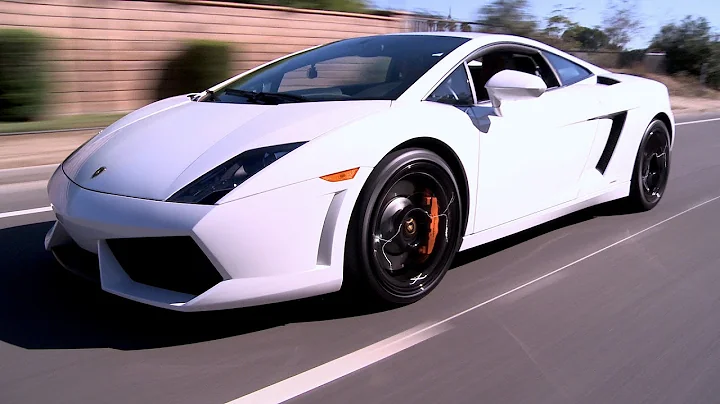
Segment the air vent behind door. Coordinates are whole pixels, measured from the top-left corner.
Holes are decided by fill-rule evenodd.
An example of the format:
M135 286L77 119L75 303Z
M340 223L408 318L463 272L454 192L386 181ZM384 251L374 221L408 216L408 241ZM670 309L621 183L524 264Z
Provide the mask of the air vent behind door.
M620 83L621 82L617 80L612 78L602 76L598 76L597 79L597 83L600 84L609 86Z
M616 147L627 117L627 110L619 113L606 117L612 119L612 124L606 144L601 156L595 168L602 174L604 174Z

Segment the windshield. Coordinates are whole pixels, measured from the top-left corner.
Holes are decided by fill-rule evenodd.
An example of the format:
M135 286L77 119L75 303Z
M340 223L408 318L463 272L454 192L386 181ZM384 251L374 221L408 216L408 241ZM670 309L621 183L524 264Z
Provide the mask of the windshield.
M276 104L280 103L297 102L359 100L394 100L446 55L470 39L453 37L418 35L389 35L348 39L328 44L273 63L238 79L212 93L208 93L200 100L206 102Z

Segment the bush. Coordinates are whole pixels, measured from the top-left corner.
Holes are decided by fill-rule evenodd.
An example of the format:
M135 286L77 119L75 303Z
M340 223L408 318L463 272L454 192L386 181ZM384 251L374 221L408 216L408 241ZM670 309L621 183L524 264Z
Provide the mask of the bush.
M720 89L720 43L714 43L711 55L707 63L706 72L706 84L710 87L714 89Z
M230 74L230 45L223 42L200 40L188 42L184 49L174 58L169 61L165 67L157 90L156 97L158 99L204 90L229 78Z
M708 20L703 17L693 18L689 16L678 23L673 23L663 26L658 34L654 37L651 48L666 52L667 73L674 74L684 71L696 76L702 73L702 66L707 63L712 53L711 27Z
M641 64L644 60L646 51L644 48L639 50L621 51L618 58L618 63L620 68L626 68L635 66Z
M31 31L19 29L0 29L0 121L28 121L38 118L42 112L45 101L48 97L48 84L43 56L46 46L45 38Z

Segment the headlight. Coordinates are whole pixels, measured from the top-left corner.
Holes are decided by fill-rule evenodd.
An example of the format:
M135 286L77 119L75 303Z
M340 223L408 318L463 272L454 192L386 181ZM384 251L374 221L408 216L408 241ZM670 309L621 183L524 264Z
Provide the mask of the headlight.
M209 205L213 204L249 178L291 151L305 143L299 142L256 149L245 152L222 164L191 183L174 194L166 201L170 202L200 204Z

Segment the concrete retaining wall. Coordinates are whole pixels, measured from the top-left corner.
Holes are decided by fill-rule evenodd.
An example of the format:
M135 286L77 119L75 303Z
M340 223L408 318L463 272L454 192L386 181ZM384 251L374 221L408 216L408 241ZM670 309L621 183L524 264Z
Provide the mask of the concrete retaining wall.
M336 40L359 36L405 31L407 24L402 14L386 17L368 15L201 1L49 0L32 0L26 1L4 0L0 2L0 27L26 28L36 30L53 38L53 50L48 56L52 61L54 87L51 94L49 114L71 114L122 111L132 110L152 102L163 64L177 52L185 39L211 39L233 43L233 71L239 73L288 53Z

